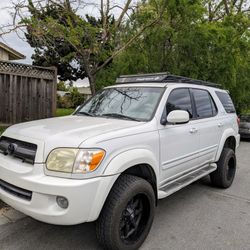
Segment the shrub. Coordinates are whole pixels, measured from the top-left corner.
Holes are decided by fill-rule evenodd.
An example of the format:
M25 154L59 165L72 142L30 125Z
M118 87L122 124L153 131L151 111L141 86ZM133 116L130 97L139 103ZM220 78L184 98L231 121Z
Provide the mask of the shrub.
M73 87L70 91L70 93L65 95L66 96L61 97L60 95L57 95L57 107L60 108L67 108L65 109L71 108L75 109L75 108L83 103L85 98L84 99L84 95L80 94L77 88L75 87Z

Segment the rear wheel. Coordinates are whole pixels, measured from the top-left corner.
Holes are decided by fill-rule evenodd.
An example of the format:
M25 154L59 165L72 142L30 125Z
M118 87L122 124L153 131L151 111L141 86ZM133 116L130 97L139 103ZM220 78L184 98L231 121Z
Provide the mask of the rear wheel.
M222 152L219 160L217 163L217 170L211 173L210 176L211 181L213 185L219 187L223 188L227 188L231 186L233 182L235 176L236 170L236 158L235 153L232 149L228 148L224 148Z
M97 223L97 237L98 239L105 249L113 250L114 249L122 249L127 250L138 249L144 241L150 230L154 218L155 200L154 192L152 186L145 180L136 176L126 175L121 175L116 182L109 195Z

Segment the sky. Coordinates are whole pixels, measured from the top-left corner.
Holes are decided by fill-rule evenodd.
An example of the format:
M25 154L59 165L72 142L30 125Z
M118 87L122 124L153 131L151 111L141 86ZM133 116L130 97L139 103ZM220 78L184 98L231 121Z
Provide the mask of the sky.
M33 50L32 49L27 42L25 42L17 36L17 35L15 32L10 34L5 35L3 38L0 38L0 41L6 44L26 56L26 59L22 60L19 60L19 62L28 63L32 63L31 56L33 52ZM8 9L7 8L11 6L11 0L1 0L0 3L0 26L10 23L12 19L10 14L10 10Z

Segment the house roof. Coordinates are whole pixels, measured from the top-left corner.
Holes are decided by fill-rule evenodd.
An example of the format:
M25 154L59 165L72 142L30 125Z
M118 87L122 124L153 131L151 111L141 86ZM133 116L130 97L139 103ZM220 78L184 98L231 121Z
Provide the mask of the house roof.
M24 59L26 58L25 55L24 55L10 47L5 44L1 42L0 43L0 48L1 48L7 52L8 52L9 56L9 60L15 60Z
M91 91L90 87L80 86L81 87L77 87L79 92L82 94L89 95L91 95Z

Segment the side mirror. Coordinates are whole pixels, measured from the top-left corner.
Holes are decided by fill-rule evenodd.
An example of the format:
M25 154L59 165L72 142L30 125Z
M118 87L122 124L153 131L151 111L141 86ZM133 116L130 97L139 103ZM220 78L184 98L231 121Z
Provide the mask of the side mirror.
M188 123L190 119L189 114L187 111L181 110L173 110L175 111L171 111L168 115L167 118L167 122L173 124L179 124Z

